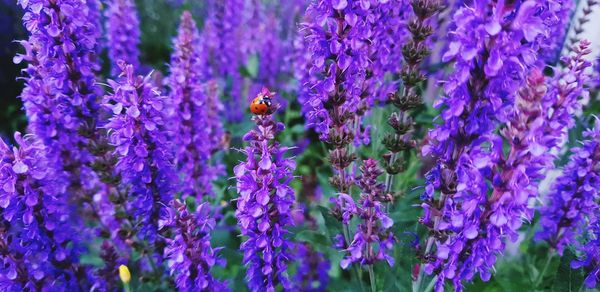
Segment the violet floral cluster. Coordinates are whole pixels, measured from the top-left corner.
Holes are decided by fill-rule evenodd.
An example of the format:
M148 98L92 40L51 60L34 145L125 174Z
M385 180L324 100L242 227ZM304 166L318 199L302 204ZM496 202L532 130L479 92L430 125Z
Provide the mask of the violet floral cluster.
M209 13L205 21L204 28L201 37L202 51L208 61L208 66L204 69L209 78L220 79L225 100L224 105L231 110L225 112L227 120L231 122L240 122L243 116L243 112L241 111L244 100L242 96L242 86L243 81L240 72L240 68L246 61L247 56L243 50L241 50L244 33L241 29L243 17L242 13L246 4L244 0L214 0L208 2Z
M120 61L122 72L121 77L118 81L108 80L113 93L105 96L104 101L104 106L111 111L113 115L104 127L109 131L110 142L115 146L115 153L120 158L116 167L127 187L128 195L127 212L132 215L138 227L138 236L152 244L160 251L162 239L158 234L167 213L167 207L173 196L176 180L172 159L171 146L168 140L169 136L166 127L167 118L164 113L167 103L167 98L161 95L149 80L150 76L143 77L135 75L133 66Z
M219 168L211 164L211 156L218 148L223 134L220 124L219 116L221 104L218 98L213 98L216 93L211 84L204 81L207 76L202 76L203 69L206 64L205 56L200 51L201 46L199 33L191 14L186 11L182 14L178 35L174 41L175 50L172 55L170 67L171 73L167 81L173 106L176 110L173 119L175 137L175 160L179 170L183 176L181 184L183 188L183 197L190 196L200 199L205 196L212 194L212 182L219 173Z
M0 139L0 261L0 289L4 291L45 290L51 289L72 290L81 290L86 284L87 272L78 262L81 249L73 224L73 215L65 197L65 181L48 163L46 148L35 136L29 135L23 136L17 132L14 137L17 144L15 147L10 147Z
M275 141L275 135L284 129L283 124L275 122L272 114L261 116L255 116L256 128L247 133L243 139L250 144L242 151L248 159L234 167L238 194L236 215L241 232L245 239L239 248L243 253L243 263L247 265L246 280L251 291L274 291L280 283L284 290L292 289L292 285L286 273L287 264L290 260L291 244L287 237L288 229L293 223L291 213L294 200L294 191L289 185L293 177L291 172L295 167L295 161L284 156L288 149Z
M424 155L432 154L438 158L438 165L428 174L423 206L425 212L422 222L432 230L433 234L427 241L425 257L430 259L423 267L428 274L437 273L436 291L443 290L445 279L451 280L457 290L462 290L462 281L471 280L478 272L484 281L489 280L497 254L503 251L506 234L501 231L503 226L516 228L520 223L520 213L506 215L502 209L487 210L497 199L487 198L488 180L495 182L492 171L502 154L502 140L493 133L499 122L506 122L515 99L514 93L524 81L528 70L534 64L539 37L544 35L547 29L536 12L540 5L532 1L526 1L519 5L474 0L471 6L459 9L454 16L456 27L444 59L455 61L455 71L445 83L446 97L441 98L437 103L446 105L440 116L444 122L430 131L429 135L433 142L423 149ZM502 201L510 202L517 199L507 196ZM429 255L434 243L436 251ZM438 199L434 195L436 190L440 192ZM491 211L495 211L494 216L489 216ZM505 15L515 15L509 19Z
M165 256L170 273L174 276L176 287L181 291L226 291L228 290L225 284L213 278L209 271L219 260L216 254L219 249L213 249L210 242L210 231L215 227L215 221L210 212L210 208L207 204L202 204L198 206L195 212L189 212L186 205L176 200L172 204L173 210L177 214L165 225L174 228L174 235L173 239L167 239L167 245L165 249Z
M330 264L323 254L312 249L309 244L302 243L298 243L295 247L294 257L298 263L298 266L296 274L294 278L294 288L298 291L316 292L325 291L329 283L329 278L328 273L330 269Z
M26 52L15 57L15 62L28 61L27 67L23 72L26 85L21 95L26 113L29 119L29 130L37 136L47 147L48 156L54 160L49 162L49 166L69 177L69 190L71 198L86 197L79 189L91 189L97 181L96 175L89 166L93 158L86 148L95 129L98 109L97 98L98 89L94 83L95 73L99 68L97 61L97 45L100 34L100 29L91 17L97 14L97 6L76 0L36 0L32 1L18 1L24 10L23 23L30 35L28 41L20 41Z
M537 239L546 240L561 256L566 246L577 244L579 234L591 233L591 244L595 237L593 227L597 223L600 210L598 206L600 199L600 145L600 122L596 121L594 128L583 133L585 139L580 147L572 148L571 158L568 164L562 169L562 174L554 183L544 205L541 209L541 229L536 236ZM588 230L589 226L593 229Z
M378 182L378 178L383 172L378 166L378 162L373 159L368 159L363 162L360 168L362 175L357 179L357 183L360 187L362 191L360 199L357 204L352 197L347 194L341 194L337 197L332 199L336 205L334 211L342 220L342 224L349 225L351 217L356 217L360 220L353 237L345 249L347 254L342 260L340 264L342 268L346 268L353 263L358 263L361 265L372 265L379 261L386 261L390 266L394 266L394 259L391 255L395 241L395 238L391 230L393 222L386 213L386 208L385 204L388 200L384 192L385 185Z
M134 68L139 68L139 51L138 47L140 42L140 23L136 8L135 1L131 0L111 0L106 11L107 48L109 58L111 61L111 72L114 77L122 72L117 62L123 61L134 66Z

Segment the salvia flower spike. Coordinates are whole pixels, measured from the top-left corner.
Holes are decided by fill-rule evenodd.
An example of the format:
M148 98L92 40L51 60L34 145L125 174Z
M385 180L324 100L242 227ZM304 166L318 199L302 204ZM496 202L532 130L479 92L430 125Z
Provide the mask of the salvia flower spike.
M252 117L257 126L246 134L243 139L250 144L242 151L248 158L233 168L237 182L237 191L239 195L236 201L237 205L236 215L241 232L245 239L240 248L243 253L243 263L247 265L246 280L251 291L274 291L279 284L286 290L292 289L291 283L286 274L287 264L290 260L291 244L287 237L288 229L293 223L291 215L294 198L294 193L290 185L295 164L293 160L285 157L288 148L281 146L275 139L276 134L284 130L284 125L275 121L272 114L258 115Z

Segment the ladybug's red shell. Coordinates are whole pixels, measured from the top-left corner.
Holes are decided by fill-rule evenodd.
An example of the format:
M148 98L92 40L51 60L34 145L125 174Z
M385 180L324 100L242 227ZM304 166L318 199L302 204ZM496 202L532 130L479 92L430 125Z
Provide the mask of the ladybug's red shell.
M259 95L251 102L250 109L253 114L260 115L264 115L268 113L272 103L270 98L265 96Z

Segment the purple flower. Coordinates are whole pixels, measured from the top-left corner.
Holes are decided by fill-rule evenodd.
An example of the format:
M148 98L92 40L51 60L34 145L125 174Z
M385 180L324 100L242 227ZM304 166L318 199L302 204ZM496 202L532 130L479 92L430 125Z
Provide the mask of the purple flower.
M113 76L117 76L121 71L118 65L118 61L123 61L134 66L134 68L139 68L139 51L138 47L140 42L140 25L136 7L134 0L111 0L108 4L108 8L106 11L107 46L109 59L111 60L111 72Z
M89 194L86 190L92 189L98 180L90 165L93 158L87 149L95 131L98 108L97 99L98 89L94 83L94 73L99 69L96 53L99 34L99 29L91 18L98 13L95 1L58 0L54 1L42 0L18 1L24 10L23 23L30 35L29 39L21 42L25 50L24 54L17 55L14 60L18 63L24 60L28 62L28 66L23 72L26 85L21 95L29 122L29 129L47 146L48 156L54 160L49 162L49 166L57 169L59 173L65 170L64 174L69 177L68 188L71 198L85 199Z
M296 274L294 278L294 286L297 291L318 292L325 291L329 282L329 277L328 273L330 269L330 263L321 253L314 251L307 243L300 243L295 245L295 258L298 265Z
M85 284L79 282L87 277L86 272L77 264L80 245L76 237L71 211L67 205L67 200L64 194L65 182L48 164L46 149L42 143L33 136L22 136L17 132L14 136L18 146L11 148L0 139L0 263L0 290L7 291L40 290L56 289L63 290L81 290Z
M427 174L426 190L423 196L425 213L422 222L437 234L428 239L426 253L435 260L424 264L425 273L437 273L436 291L442 291L445 279L451 279L457 291L462 291L462 281L472 279L478 272L483 281L489 280L497 253L504 251L504 233L499 233L495 226L507 226L517 228L521 219L498 211L488 218L491 211L481 207L492 204L487 194L489 190L488 180L492 180L492 169L502 157L502 139L493 133L497 126L508 121L515 98L515 94L524 81L528 70L536 62L536 51L539 47L539 36L543 36L546 29L538 15L533 13L538 7L535 1L526 1L517 6L486 1L474 1L471 5L459 9L454 16L455 27L444 61L455 60L455 70L445 83L446 95L435 104L439 106L445 104L440 116L443 121L429 133L432 143L423 148L423 154L437 156L438 165ZM434 199L436 191L440 192L439 198ZM513 201L510 196L501 200ZM435 245L435 251L428 250Z
M575 269L582 267L588 267L590 271L584 282L587 287L591 289L595 288L600 280L600 219L598 215L600 211L596 203L594 206L594 211L589 218L590 222L584 237L586 241L584 244L578 244L577 249L582 255L579 259L572 262L571 267Z
M173 104L177 110L174 116L174 125L176 152L176 161L179 169L183 175L182 185L183 189L183 196L192 196L200 199L204 196L212 194L212 182L216 177L218 169L211 164L212 151L216 151L222 137L222 131L211 127L220 123L219 114L220 103L218 99L209 99L208 85L203 84L202 70L207 63L200 51L200 41L199 34L191 14L186 10L182 15L178 35L174 42L174 51L170 63L171 74L167 80Z
M320 136L321 140L328 140L331 128L336 127L338 131L352 132L353 128L349 125L344 125L348 120L352 121L352 114L358 107L360 100L361 85L364 80L365 70L368 64L367 35L369 27L365 17L369 12L368 7L364 8L356 2L336 1L313 1L307 10L305 17L307 22L302 25L302 29L306 31L306 37L304 48L308 53L307 58L309 75L301 80L301 86L305 87L310 91L300 94L308 94L308 98L304 106L309 108L305 115L308 127L313 127ZM335 111L337 116L345 118L337 122L330 111ZM332 125L334 121L340 125Z
M202 33L202 47L203 54L206 54L206 60L209 60L206 73L208 77L220 80L223 86L221 86L225 100L225 105L229 110L225 112L226 117L229 122L240 122L243 116L245 105L242 95L242 89L243 83L240 71L241 66L245 64L247 56L242 49L243 38L245 34L242 23L245 4L243 0L212 0L207 3L209 12L204 25L204 29Z
M174 239L167 239L167 246L165 249L165 256L171 275L175 277L175 285L181 291L226 291L228 290L224 283L219 282L210 275L210 270L218 261L216 254L219 249L213 249L210 242L210 231L214 228L215 222L210 213L208 205L201 204L194 213L188 213L187 206L178 201L173 201L173 206L174 210L177 214L170 223L169 226L173 228L174 235Z
M115 154L120 157L116 167L124 182L128 187L128 202L126 207L128 214L132 214L139 232L137 236L154 244L158 239L157 235L167 208L167 204L172 200L176 179L171 161L170 145L167 140L169 135L165 130L165 122L164 111L167 101L152 84L150 77L136 76L132 65L121 62L120 65L123 71L122 76L119 81L107 80L114 93L104 96L104 106L114 113L105 127L110 133L109 139L115 148Z
M286 236L288 227L292 225L291 209L294 201L294 191L289 185L293 177L291 172L295 167L295 161L285 157L288 148L280 146L274 139L276 134L284 130L284 125L274 121L272 115L254 116L257 127L244 136L244 140L251 144L243 151L248 159L234 167L238 194L236 216L241 230L241 234L246 237L240 248L244 254L243 263L247 265L247 272L246 277L250 291L275 291L275 287L280 283L284 290L291 289L291 285L286 274L287 263L290 259L290 243Z
M340 264L342 268L346 268L353 263L358 263L362 265L372 265L378 261L386 261L390 266L394 266L394 258L389 254L392 250L396 239L390 229L393 223L386 213L384 203L388 201L384 193L384 184L377 181L378 177L384 172L378 167L376 159L366 159L360 169L363 175L356 180L362 191L358 206L349 195L343 194L339 194L339 200L335 200L337 209L342 212L343 224L348 225L351 217L355 216L360 219L357 229L349 245L345 250L348 254L342 260Z
M557 61L564 44L567 38L567 32L573 16L577 2L573 0L546 0L540 13L543 21L545 25L549 30L547 34L546 41L542 43L542 50L540 53L542 59L547 62L552 63Z
M572 148L571 161L563 168L563 175L559 177L551 188L545 205L541 210L541 222L542 230L536 235L537 239L545 240L562 255L565 246L576 243L576 237L586 232L587 222L597 220L599 210L597 202L600 198L600 145L600 123L597 119L594 129L589 130L584 133L585 140L580 147Z

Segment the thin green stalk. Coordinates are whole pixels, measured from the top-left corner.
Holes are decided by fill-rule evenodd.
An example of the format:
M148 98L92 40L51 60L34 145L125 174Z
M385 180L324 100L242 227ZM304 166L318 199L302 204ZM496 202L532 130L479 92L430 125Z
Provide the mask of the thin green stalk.
M129 283L124 283L124 288L125 292L132 292L132 289Z
M370 265L368 267L369 276L370 280L371 292L376 292L375 273L374 275L373 267L374 266Z
M550 252L550 254L547 258L542 270L538 276L533 286L537 288L541 283L548 269L553 258L554 254L553 252Z

